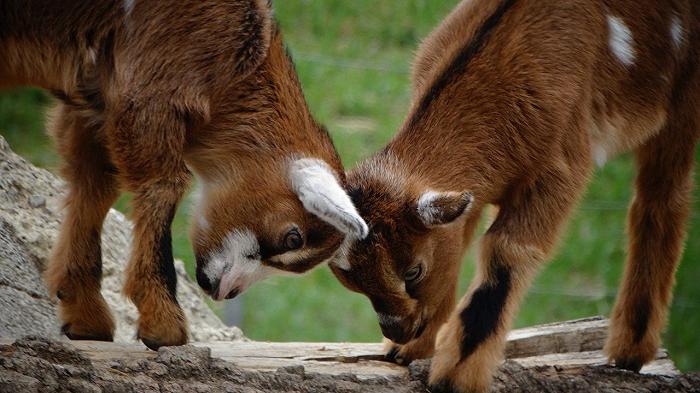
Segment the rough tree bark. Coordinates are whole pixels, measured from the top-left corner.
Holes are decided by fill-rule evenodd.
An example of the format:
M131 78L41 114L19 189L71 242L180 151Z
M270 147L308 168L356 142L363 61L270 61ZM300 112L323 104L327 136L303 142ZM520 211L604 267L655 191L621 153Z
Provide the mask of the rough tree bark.
M27 337L16 341L0 339L0 392L17 392L81 391L90 392L365 392L389 392L410 393L425 392L429 361L418 361L406 368L384 361L380 344L226 342L198 343L182 347L162 348L158 353L149 351L139 344L84 342L63 342L37 337ZM497 374L492 392L700 392L700 373L680 374L664 351L659 351L656 361L644 368L640 375L606 366L601 350L608 322L600 317L513 331L509 338L507 358Z

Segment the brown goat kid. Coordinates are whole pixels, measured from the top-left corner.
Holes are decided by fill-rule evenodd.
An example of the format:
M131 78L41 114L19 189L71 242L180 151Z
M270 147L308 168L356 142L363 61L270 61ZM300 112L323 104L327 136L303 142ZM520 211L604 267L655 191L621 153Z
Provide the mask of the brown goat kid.
M345 286L368 296L377 312L384 335L395 342L388 356L404 362L434 354L430 378L433 392L485 392L502 357L505 338L520 303L539 268L548 259L597 162L601 166L607 158L626 151L635 151L638 173L635 196L629 211L629 254L606 349L611 361L618 367L637 371L654 357L666 319L676 267L681 256L691 189L691 174L700 121L700 3L688 0L649 1L468 0L461 3L421 45L414 68L414 99L408 119L387 147L348 173L349 194L371 230L366 240L345 243L330 267ZM499 211L481 241L478 270L469 290L455 309L455 292L460 262L485 205L496 205Z
M112 340L115 322L100 292L101 266L100 234L103 220L121 189L133 192L134 241L126 276L125 292L139 309L138 335L149 348L186 343L188 335L186 321L177 301L170 228L176 207L191 181L190 169L201 178L201 195L195 207L192 240L197 256L197 282L216 299L230 298L264 277L281 271L303 272L331 257L346 236L363 237L368 230L342 187L345 180L341 164L327 132L310 116L292 62L286 52L268 0L164 1L76 1L66 2L9 0L0 2L0 87L32 85L47 89L61 101L53 111L49 127L65 164L62 171L68 183L65 219L45 276L51 293L58 296L64 334L73 339Z

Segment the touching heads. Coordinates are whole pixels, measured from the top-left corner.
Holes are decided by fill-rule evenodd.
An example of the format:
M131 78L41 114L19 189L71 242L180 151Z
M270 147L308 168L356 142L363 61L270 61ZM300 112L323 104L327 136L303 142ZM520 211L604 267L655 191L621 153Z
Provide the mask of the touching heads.
M461 226L463 218L470 209L473 199L470 192L446 192L427 190L412 192L410 187L397 187L396 182L389 182L381 176L350 176L349 183L350 194L362 217L366 219L370 229L367 237L363 239L348 239L330 264L331 269L341 283L349 289L366 295L370 300L378 316L383 335L396 343L405 343L420 336L429 321L438 314L451 312L453 297L447 294L455 292L452 277L456 274L464 247Z
M194 215L192 237L197 263L197 280L201 287L216 300L234 297L248 288L254 283L272 275L282 273L302 273L334 256L344 238L363 239L369 231L345 191L339 174L325 162L318 159L302 158L287 160L275 169L248 170L234 182L218 182L212 178L203 180Z

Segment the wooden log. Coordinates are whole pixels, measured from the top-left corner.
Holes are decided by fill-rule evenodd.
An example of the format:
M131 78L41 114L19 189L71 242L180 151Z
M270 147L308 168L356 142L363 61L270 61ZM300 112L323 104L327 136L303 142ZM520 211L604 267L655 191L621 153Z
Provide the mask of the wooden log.
M187 391L191 390L232 391L313 392L317 391L378 392L424 392L430 361L418 361L408 367L402 367L384 360L381 344L234 342L195 343L191 346L162 349L158 352L149 351L140 344L127 344L81 341L60 343L44 339L0 340L0 391L21 391L30 385L39 387L37 391L51 390L52 383L76 383L109 391L114 384L133 387L132 391ZM509 336L506 353L508 358L496 375L493 392L641 391L700 392L700 374L681 375L665 351L660 350L655 361L645 366L640 375L607 367L602 350L608 322L600 317L515 330ZM42 370L51 378L39 379L33 370Z
M508 336L506 350L506 358L513 358L528 357L553 353L561 353L593 351L602 349L605 343L608 325L607 319L600 317L588 318L542 325L510 331Z

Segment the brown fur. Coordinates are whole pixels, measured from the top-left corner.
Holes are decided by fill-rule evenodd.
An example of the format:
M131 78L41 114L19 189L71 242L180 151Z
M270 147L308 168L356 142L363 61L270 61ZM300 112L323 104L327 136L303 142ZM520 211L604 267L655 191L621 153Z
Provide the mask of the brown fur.
M694 151L700 125L700 46L700 6L688 0L651 1L517 0L463 1L420 47L414 70L414 98L408 118L389 146L348 173L348 181L355 204L371 228L367 240L342 247L351 269L344 270L342 261L331 267L343 284L368 296L379 313L391 315L403 325L392 329L397 347L390 353L403 361L430 356L436 328L446 322L437 337L430 379L434 391L485 391L502 355L506 335L520 303L540 266L548 259L591 174L594 154L600 155L600 145L608 156L634 150L639 170L629 221L630 251L606 349L616 366L636 370L654 357L665 322L676 267L680 258L688 211ZM498 213L481 241L478 271L466 295L451 315L443 311L453 305L459 262L485 205L498 205ZM421 197L427 190L473 192L475 203L462 217L443 225L427 225L421 219ZM608 15L619 17L631 32L635 57L632 65L622 64L609 45ZM425 272L419 283L404 284L404 273L420 264ZM675 15L683 26L683 39L679 47L673 43L670 26ZM422 334L415 326L427 325Z
M134 241L124 291L140 310L138 334L150 348L187 342L186 320L176 300L170 226L176 206L190 184L190 167L207 185L202 202L210 227L195 226L192 237L197 255L218 248L224 235L232 228L246 227L275 244L291 222L305 235L306 253L286 269L304 271L328 258L338 246L343 236L331 226L307 212L290 188L285 166L294 158L309 157L325 161L343 183L342 167L327 132L313 120L306 105L296 74L271 15L271 6L267 0L173 1L77 1L66 3L9 0L0 3L0 87L32 85L48 89L60 100L49 127L65 164L63 170L69 189L66 199L66 217L45 277L51 293L59 295L64 331L69 337L111 340L115 325L100 291L101 264L100 243L101 223L121 189L133 192Z

